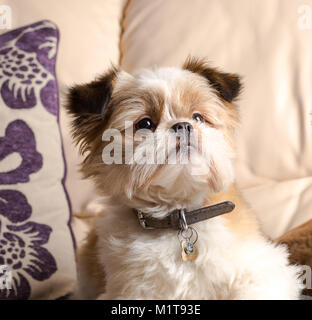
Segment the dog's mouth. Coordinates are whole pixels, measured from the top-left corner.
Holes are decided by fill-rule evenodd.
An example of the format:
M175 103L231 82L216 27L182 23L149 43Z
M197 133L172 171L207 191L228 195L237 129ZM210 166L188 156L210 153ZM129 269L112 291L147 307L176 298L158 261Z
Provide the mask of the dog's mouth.
M201 153L201 150L199 150L199 145L194 142L193 139L189 138L182 138L184 139L178 138L176 144L176 148L175 148L178 155L178 153L187 155L189 158L192 154L193 153Z
M194 147L190 142L186 143L188 144L182 143L178 141L176 144L176 151L177 155L179 154L184 155L188 157L192 156L191 155L191 152L193 152Z
M187 141L177 139L177 141L175 145L170 149L169 150L167 158L167 163L171 163L170 161L174 160L176 164L187 164L192 161L192 157L196 155L200 154L200 150L198 148L196 144L189 140Z

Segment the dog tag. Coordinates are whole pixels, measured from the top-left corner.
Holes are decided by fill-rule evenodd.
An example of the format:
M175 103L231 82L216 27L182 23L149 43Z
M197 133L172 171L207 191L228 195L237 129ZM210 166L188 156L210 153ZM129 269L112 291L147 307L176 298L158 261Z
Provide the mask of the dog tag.
M197 258L198 252L197 248L196 248L195 244L194 244L187 239L188 240L183 240L181 244L182 248L182 257L183 261L187 261L188 260L193 261Z

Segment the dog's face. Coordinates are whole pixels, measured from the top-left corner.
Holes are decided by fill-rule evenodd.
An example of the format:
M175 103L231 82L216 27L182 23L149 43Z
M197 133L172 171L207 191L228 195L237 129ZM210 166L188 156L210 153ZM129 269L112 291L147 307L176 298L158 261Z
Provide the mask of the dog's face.
M232 102L239 95L240 85L239 79L236 75L223 73L211 68L202 60L189 58L182 68L164 68L144 70L134 75L114 69L89 84L77 86L71 89L68 98L67 108L74 116L73 133L83 152L87 152L87 156L82 165L82 171L86 177L93 177L99 190L105 194L118 197L120 201L141 210L153 212L155 216L164 210L180 207L192 208L201 206L209 194L225 190L233 181L233 136L238 112Z

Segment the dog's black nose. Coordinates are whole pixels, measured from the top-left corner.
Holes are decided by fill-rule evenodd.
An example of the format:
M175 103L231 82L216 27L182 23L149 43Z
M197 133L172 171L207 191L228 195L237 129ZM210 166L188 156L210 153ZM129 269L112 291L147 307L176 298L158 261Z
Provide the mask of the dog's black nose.
M172 129L177 133L179 131L184 131L190 133L193 131L193 126L188 122L179 122L175 124L174 124L171 129Z

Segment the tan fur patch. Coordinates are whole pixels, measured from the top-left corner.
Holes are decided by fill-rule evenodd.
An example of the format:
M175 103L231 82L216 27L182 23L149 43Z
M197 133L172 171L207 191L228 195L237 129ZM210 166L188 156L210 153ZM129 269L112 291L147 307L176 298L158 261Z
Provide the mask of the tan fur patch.
M258 234L260 231L254 214L249 207L237 189L235 185L232 185L227 192L223 192L217 193L209 196L209 200L206 201L206 205L210 205L225 201L230 201L235 204L235 208L232 212L228 213L223 216L229 229L240 238L245 238L247 239L250 234Z
M104 291L105 285L105 273L102 266L99 262L98 255L98 247L97 245L98 241L98 237L93 229L89 231L89 232L83 245L80 249L77 256L77 261L80 267L85 270L88 274L88 278L90 281L90 287L93 288L94 292L97 296Z

